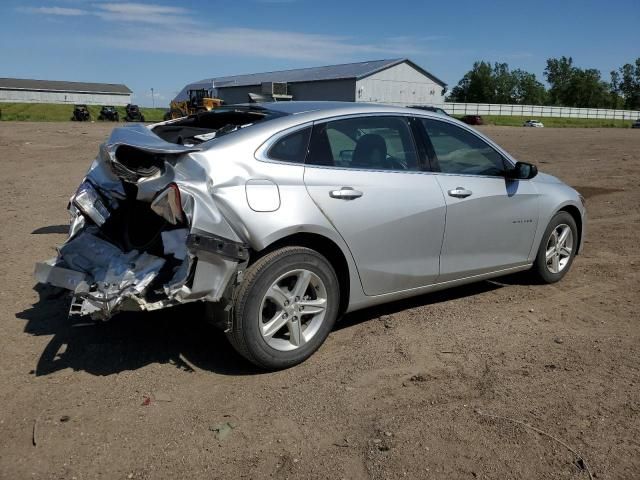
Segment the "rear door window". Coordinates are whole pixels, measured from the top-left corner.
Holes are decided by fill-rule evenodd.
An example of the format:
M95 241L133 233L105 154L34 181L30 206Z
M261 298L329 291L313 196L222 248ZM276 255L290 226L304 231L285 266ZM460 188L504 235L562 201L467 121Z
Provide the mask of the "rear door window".
M332 166L346 168L403 171L415 171L419 170L418 158L415 146L408 123L407 118L399 116L364 116L326 122L314 125L307 164L323 166Z

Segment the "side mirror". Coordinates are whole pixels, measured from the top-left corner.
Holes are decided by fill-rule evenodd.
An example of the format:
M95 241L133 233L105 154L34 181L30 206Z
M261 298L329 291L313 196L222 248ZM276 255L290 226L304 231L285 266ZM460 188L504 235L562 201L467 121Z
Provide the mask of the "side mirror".
M518 179L522 179L522 180L534 178L537 174L538 170L536 166L532 164L524 162L517 162L512 169L507 170L506 174L507 178Z

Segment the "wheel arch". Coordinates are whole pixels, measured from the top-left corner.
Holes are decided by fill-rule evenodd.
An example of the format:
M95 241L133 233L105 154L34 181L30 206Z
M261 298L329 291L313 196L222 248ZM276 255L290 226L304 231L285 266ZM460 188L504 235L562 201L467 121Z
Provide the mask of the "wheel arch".
M576 250L576 256L581 251L582 245L583 225L583 221L582 216L580 211L575 205L567 204L561 208L555 213L565 212L572 216L576 224L578 236L578 244Z
M349 304L351 292L351 281L349 263L345 254L340 246L330 238L321 234L306 232L297 232L282 237L274 241L261 250L252 252L253 253L250 257L250 264L267 254L277 249L289 246L297 246L309 248L316 251L325 257L333 267L338 278L340 294L340 301L339 314L344 313L347 309Z

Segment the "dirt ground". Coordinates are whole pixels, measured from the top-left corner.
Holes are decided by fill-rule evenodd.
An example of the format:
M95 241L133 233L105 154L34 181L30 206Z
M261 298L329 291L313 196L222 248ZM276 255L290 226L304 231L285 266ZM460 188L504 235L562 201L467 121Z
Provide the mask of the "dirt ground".
M584 464L568 447L581 454L596 479L640 478L640 211L640 131L624 129L535 129L488 127L482 129L521 160L530 161L574 186L587 197L589 217L587 246L563 281L555 285L531 285L521 276L488 281L345 316L319 351L301 366L277 373L259 373L232 351L221 333L201 322L199 308L189 307L151 314L123 315L106 324L83 326L67 322L67 298L38 299L32 275L34 261L54 256L54 246L64 241L67 221L66 204L111 126L95 124L0 123L0 226L0 478L92 479L259 478L437 478L441 479L590 478ZM545 433L512 421L485 415L495 415L523 422Z

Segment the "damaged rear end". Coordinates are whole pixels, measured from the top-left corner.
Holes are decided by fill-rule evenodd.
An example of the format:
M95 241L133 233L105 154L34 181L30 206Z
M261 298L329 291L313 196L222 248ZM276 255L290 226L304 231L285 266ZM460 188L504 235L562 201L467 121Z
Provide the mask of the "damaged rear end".
M106 320L119 311L152 310L194 301L218 302L221 307L250 258L248 248L217 208L211 192L212 182L206 163L198 155L201 143L215 137L218 128L199 129L191 125L184 129L179 121L163 124L155 132L141 124L115 129L107 142L101 146L99 154L68 206L71 217L69 236L55 258L36 264L35 274L38 281L72 291L73 299L70 314ZM227 131L242 127L242 121L236 126L226 126ZM184 137L175 132L186 132Z

